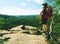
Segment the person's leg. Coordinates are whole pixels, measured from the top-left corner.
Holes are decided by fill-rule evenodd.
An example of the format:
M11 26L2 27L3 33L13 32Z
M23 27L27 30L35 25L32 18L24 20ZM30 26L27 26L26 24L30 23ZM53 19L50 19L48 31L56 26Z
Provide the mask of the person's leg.
M49 34L48 29L48 28L47 24L43 24L43 30L46 35L48 35Z
M45 33L48 29L47 20L45 17L42 19L42 24L43 30Z
M43 30L48 40L49 39L50 39L49 29L48 28L47 22L48 18L47 20L44 16L44 18L42 18L42 24Z
M47 39L49 40L50 38L50 36L47 24L43 24L43 30L45 34Z
M48 29L48 28L47 24L43 24L43 31L47 31Z
M43 30L45 34L48 34L48 29L47 20L44 16L42 19L42 24Z

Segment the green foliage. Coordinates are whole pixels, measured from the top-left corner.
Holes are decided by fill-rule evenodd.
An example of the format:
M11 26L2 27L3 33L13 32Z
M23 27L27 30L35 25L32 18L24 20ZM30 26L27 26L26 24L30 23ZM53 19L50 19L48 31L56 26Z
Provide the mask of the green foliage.
M49 40L50 44L56 44L56 43L53 39L51 40L52 39Z
M33 26L40 27L40 22L39 24L40 20L38 15L26 16L11 16L1 15L0 13L0 30L8 30L19 25L28 25Z

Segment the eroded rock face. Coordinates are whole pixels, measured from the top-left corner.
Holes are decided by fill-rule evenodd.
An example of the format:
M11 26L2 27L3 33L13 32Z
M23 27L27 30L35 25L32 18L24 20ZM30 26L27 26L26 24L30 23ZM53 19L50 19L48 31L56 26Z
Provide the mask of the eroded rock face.
M18 25L20 26L15 27L9 30L12 32L15 32L20 31L21 32L26 31L24 32L28 31L29 33L33 33L32 30L36 30L37 28L36 27L28 26L24 25L26 26L22 25Z
M24 30L21 28L23 25L20 25L20 26L14 27L14 28L10 29L10 31L7 31L5 30L2 32L7 33L10 32L9 34L5 34L5 35L4 34L2 38L4 38L3 40L5 40L5 39L9 41L5 41L4 44L47 44L47 42L45 41L47 39L43 35L33 35L32 33L35 33L37 29L36 27L32 27L32 26L25 26L25 30ZM31 34L23 33L23 32L27 32ZM11 32L12 32L12 33Z
M36 27L30 26L24 26L23 24L22 30L24 30L24 33L30 33L31 34L36 33L37 29Z
M4 43L5 44L47 44L45 37L41 35L37 36L39 35L32 35L21 33L17 32L19 33L11 34L4 35L4 37L10 37L9 41Z
M37 28L32 26L29 26L25 25L24 27L22 26L24 25L20 25L16 27L10 29L10 31L5 31L7 30L2 31L2 33L12 33L10 34L14 33L21 32L23 33L24 32L25 33L34 34L38 32ZM22 27L23 27L24 28L23 30ZM1 31L0 30L0 32L1 32Z
M36 29L36 27L29 26L25 26L25 28L31 30L32 29Z
M0 30L0 34L9 33L11 33L9 31L5 30Z
M13 31L11 30L17 30L15 31L19 30L19 31L23 29L20 28L24 25L20 25L20 26L15 27L9 30Z
M33 27L33 26L24 26L24 25L21 25L13 28L9 30L27 30L28 29L28 30L31 30L31 29L38 29L36 27ZM22 28L22 27L24 27ZM23 29L24 28L24 29Z

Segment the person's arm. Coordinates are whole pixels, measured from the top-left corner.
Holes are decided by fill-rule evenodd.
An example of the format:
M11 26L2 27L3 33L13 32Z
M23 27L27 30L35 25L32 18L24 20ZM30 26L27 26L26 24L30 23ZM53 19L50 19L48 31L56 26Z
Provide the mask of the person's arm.
M43 12L41 10L40 14L40 18L42 18Z

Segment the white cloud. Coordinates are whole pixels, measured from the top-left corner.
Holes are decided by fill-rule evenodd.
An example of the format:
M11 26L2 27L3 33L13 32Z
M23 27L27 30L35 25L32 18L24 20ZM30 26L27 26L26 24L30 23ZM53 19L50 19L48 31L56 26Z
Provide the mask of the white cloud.
M26 6L28 4L24 3L19 4L22 6Z
M33 0L37 3L40 4L44 3L44 1L42 0Z
M2 14L11 15L26 15L39 14L41 10L42 9L38 10L40 9L31 10L33 9L23 9L15 7L10 7L12 6L8 7L4 7L0 9L0 13Z

